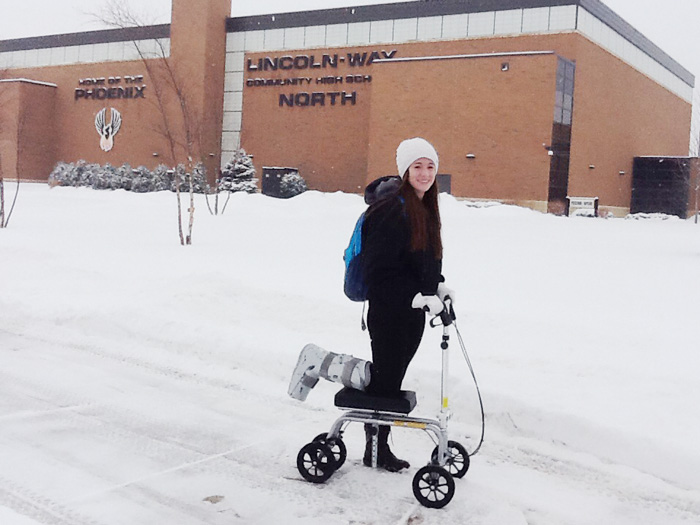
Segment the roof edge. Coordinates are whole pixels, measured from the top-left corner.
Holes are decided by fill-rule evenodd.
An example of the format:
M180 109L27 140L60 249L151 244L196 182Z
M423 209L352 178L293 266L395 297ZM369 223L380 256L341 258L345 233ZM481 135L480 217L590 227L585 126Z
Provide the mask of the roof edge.
M140 40L166 38L170 37L170 24L155 25L98 30L76 33L71 33L20 38L0 41L0 52L18 51L32 49L39 49L91 44Z

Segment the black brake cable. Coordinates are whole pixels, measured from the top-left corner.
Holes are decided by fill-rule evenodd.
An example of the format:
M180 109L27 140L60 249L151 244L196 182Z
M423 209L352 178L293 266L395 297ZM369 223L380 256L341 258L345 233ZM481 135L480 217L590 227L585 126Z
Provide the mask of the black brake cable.
M470 360L461 335L457 326L456 320L453 320L453 322L458 339L462 352L471 374L477 393L481 415L481 434L480 439L476 447L468 456L473 456L479 451L484 441L485 427L485 415L482 398L478 383Z

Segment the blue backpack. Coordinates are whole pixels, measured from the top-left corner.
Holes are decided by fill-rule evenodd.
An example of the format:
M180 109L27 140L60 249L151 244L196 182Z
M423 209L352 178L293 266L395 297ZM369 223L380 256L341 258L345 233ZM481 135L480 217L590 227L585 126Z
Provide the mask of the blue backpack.
M362 248L362 229L364 222L366 212L362 212L355 225L348 247L345 249L343 258L345 263L344 294L351 300L361 302L367 300L367 285L365 279L365 273L364 262L361 250Z
M345 263L344 293L351 301L361 302L366 301L368 288L365 276L365 265L362 251L363 239L363 227L367 211L361 214L356 223L348 246L345 250L343 258ZM402 182L399 176L386 176L375 180L367 186L364 197L365 203L370 206L391 196L396 194Z

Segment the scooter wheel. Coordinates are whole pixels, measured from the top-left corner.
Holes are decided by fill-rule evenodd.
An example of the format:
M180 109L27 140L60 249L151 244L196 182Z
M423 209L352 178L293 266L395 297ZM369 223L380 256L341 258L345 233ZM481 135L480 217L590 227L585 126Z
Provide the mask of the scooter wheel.
M418 470L414 477L412 486L414 495L420 504L429 508L442 508L448 504L453 498L455 491L455 484L452 476L445 468L435 465L427 465Z
M304 479L313 483L322 483L329 479L335 470L335 462L333 453L327 445L322 443L315 442L305 445L299 452L297 458L297 466L298 470Z
M445 467L451 475L457 478L462 478L468 471L470 464L470 458L465 448L458 442L449 440L448 443L448 447L447 451L448 455ZM438 464L438 447L435 447L431 456L432 463L436 465Z
M342 439L339 437L327 439L327 433L321 433L313 439L313 442L317 442L325 444L328 446L333 454L335 462L335 470L338 470L345 462L347 455L347 449Z

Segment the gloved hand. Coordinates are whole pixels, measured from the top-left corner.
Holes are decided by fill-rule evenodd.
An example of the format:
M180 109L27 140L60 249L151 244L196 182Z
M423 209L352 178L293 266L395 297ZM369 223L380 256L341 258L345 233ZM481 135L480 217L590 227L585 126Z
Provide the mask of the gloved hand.
M438 315L444 308L444 304L437 296L433 295L424 296L420 293L417 293L412 300L412 307L426 311L432 315Z
M446 296L450 299L452 304L456 303L455 302L455 292L451 289L446 286L444 282L439 282L437 289L437 295L444 303L446 300Z

